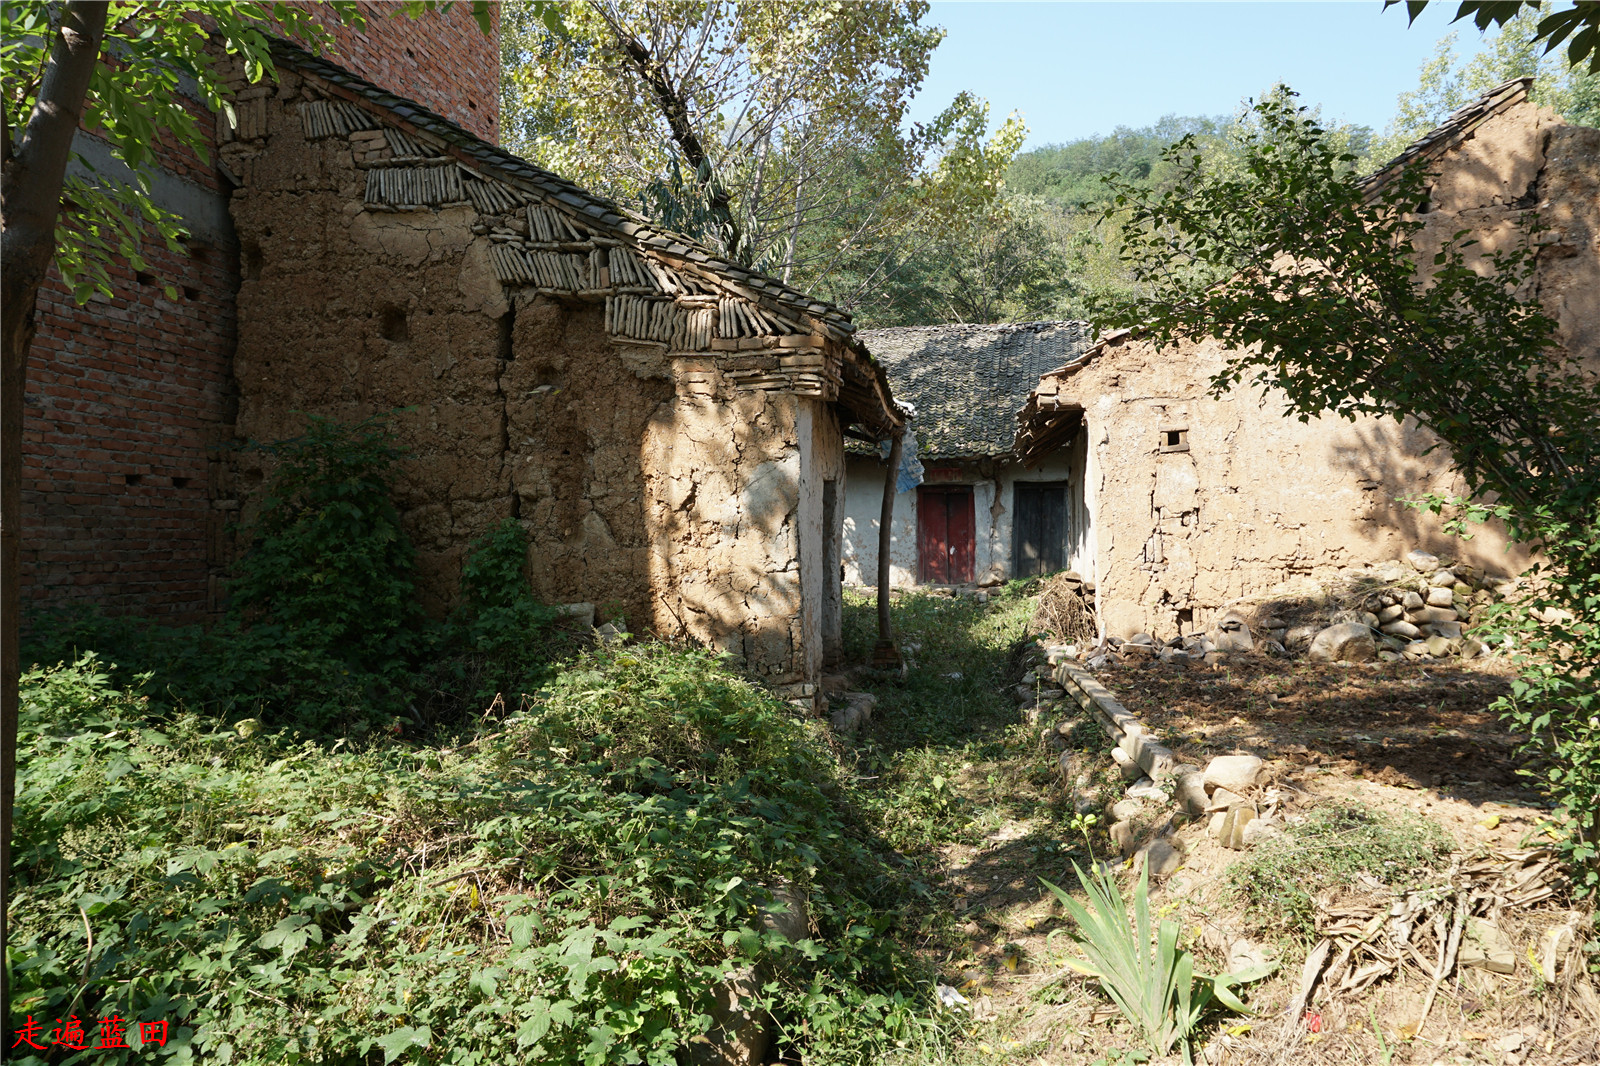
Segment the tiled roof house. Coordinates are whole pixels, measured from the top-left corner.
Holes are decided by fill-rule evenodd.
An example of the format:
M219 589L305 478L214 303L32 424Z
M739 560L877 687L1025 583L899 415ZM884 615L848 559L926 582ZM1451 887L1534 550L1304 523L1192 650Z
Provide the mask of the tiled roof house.
M243 89L219 154L239 181L229 203L245 269L238 297L238 436L267 440L295 433L306 412L348 419L395 409L394 423L411 452L400 487L401 509L417 547L424 593L437 611L449 603L467 545L508 514L528 530L533 588L548 603L590 603L634 629L716 645L757 676L805 695L840 642L840 528L844 433L876 440L900 423L884 378L842 311L704 249L489 143L415 103L285 43L277 47L280 83ZM257 474L240 464L234 485L243 489Z
M885 369L898 402L909 404L915 413L910 425L924 482L899 494L895 502L890 577L895 584L949 584L1001 580L1070 566L1084 516L1070 514L1067 456L1052 456L1028 469L1015 461L1011 449L1016 413L1042 374L1074 358L1091 342L1085 325L1077 322L1039 322L1001 325L950 325L864 330L858 336ZM884 469L878 457L855 447L848 453L844 556L846 580L869 585L876 579Z
M720 647L753 675L805 697L840 644L840 523L845 435L874 441L901 424L885 378L842 311L732 262L500 149L463 127L493 131L495 98L477 75L497 62L495 45L458 8L416 20L373 17L351 53L368 73L431 65L414 83L454 119L285 42L274 45L279 79L252 86L239 77L231 116L217 116L212 171L171 203L203 210L210 236L178 270L214 269L217 277L176 275L186 299L175 308L153 279L117 279L130 296L80 309L47 303L29 381L29 527L24 579L36 603L86 600L137 613L204 619L223 605L231 524L252 507L260 454L226 447L231 440L294 437L311 414L352 421L385 411L409 454L399 469L396 500L417 553L420 597L435 614L450 606L468 545L510 515L530 536L529 578L546 603L592 604L598 620ZM132 551L130 530L150 532ZM157 184L176 181L175 161Z

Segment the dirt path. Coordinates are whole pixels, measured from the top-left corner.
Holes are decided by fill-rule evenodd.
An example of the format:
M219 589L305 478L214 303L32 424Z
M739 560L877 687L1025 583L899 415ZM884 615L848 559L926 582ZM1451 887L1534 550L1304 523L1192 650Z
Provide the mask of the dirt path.
M1103 809L1124 793L1103 751L1090 745L1080 764L1095 771L1096 810L1076 812L1052 752L1038 738L1059 712L1046 708L1036 724L1017 706L1013 687L1031 661L1007 643L1021 634L991 618L992 640L961 641L982 628L968 605L917 600L921 623L906 626L922 660L898 685L883 685L885 719L864 742L898 801L934 794L919 836L903 845L929 881L935 908L923 948L942 978L969 1002L947 1015L959 1032L954 1063L1049 1063L1073 1066L1130 1061L1138 1043L1098 989L1066 968L1077 954L1061 909L1039 879L1077 888L1071 864L1113 854ZM1107 669L1100 679L1186 760L1201 765L1216 754L1251 753L1266 759L1293 812L1350 804L1408 832L1429 824L1444 834L1441 853L1468 854L1535 844L1541 811L1520 770L1515 742L1487 708L1508 686L1508 670L1497 662L1325 666L1246 656L1216 667L1151 665ZM1430 982L1412 970L1321 1009L1321 1033L1282 1013L1297 985L1310 934L1290 928L1271 900L1248 901L1232 888L1251 854L1224 850L1198 824L1178 831L1188 853L1182 870L1152 890L1152 908L1180 923L1181 945L1195 953L1197 971L1226 972L1230 945L1246 936L1282 965L1276 975L1251 989L1256 1018L1234 1018L1213 1033L1212 1059L1219 1063L1479 1063L1562 1066L1600 1062L1600 1001L1591 978L1568 972L1551 988L1526 956L1511 975L1466 970L1441 987L1421 1037L1413 1032ZM1570 918L1564 905L1550 903L1503 921L1525 947ZM1340 898L1387 901L1396 889L1368 875ZM939 693L951 690L964 715L952 715ZM991 688L987 701L969 690L979 677Z

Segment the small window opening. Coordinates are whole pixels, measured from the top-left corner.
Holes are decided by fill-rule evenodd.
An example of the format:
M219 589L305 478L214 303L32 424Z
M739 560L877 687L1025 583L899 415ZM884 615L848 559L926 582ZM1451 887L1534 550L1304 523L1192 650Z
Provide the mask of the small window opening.
M242 249L243 255L243 272L246 279L251 280L258 280L261 276L263 261L262 251L258 243L252 242L247 242Z
M1178 609L1177 618L1180 636L1190 633L1193 629L1194 613L1192 608Z
M198 288L191 286L183 286L182 291L185 298L192 301L198 299L200 294Z
M469 98L468 103L469 109L476 110L476 103Z
M387 306L380 313L380 332L385 339L392 342L403 342L409 339L408 321L405 311L395 306Z
M179 489L186 488L190 483L191 478L182 476L173 476L172 481L173 487Z
M138 474L126 474L124 477L126 486L136 486L140 484L142 480L142 475Z
M1189 451L1188 428L1179 426L1164 426L1159 428L1160 452L1184 452Z
M153 273L146 271L137 271L135 277L137 283L141 285L151 285L156 284L157 279Z

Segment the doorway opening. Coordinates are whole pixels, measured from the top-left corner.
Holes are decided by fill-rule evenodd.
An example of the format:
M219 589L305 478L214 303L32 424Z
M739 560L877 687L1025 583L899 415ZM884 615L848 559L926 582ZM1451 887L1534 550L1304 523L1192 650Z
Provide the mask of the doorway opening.
M1066 565L1066 549L1069 534L1067 506L1068 481L1014 482L1013 549L1013 577L1020 578L1037 576L1064 569Z

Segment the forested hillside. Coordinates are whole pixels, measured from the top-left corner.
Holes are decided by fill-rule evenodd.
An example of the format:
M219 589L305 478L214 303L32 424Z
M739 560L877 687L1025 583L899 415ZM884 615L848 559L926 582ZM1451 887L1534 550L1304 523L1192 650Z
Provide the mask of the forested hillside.
M1121 259L1120 218L1105 213L1110 204L1103 178L1115 174L1138 185L1160 188L1176 170L1162 153L1187 136L1215 167L1226 168L1236 161L1246 118L1228 115L1188 116L1170 114L1145 127L1117 127L1109 133L1046 146L1016 155L1007 168L1001 198L976 219L918 247L886 267L884 281L856 307L858 318L873 326L1087 317L1090 296L1127 293L1133 284ZM1530 10L1490 36L1485 49L1465 59L1458 55L1458 34L1440 39L1434 56L1419 70L1417 87L1398 96L1394 116L1381 131L1329 121L1330 133L1362 172L1377 169L1459 107L1503 81L1528 75L1535 78L1534 98L1576 124L1600 125L1600 76L1568 67L1554 58L1541 59L1531 37L1538 16Z

